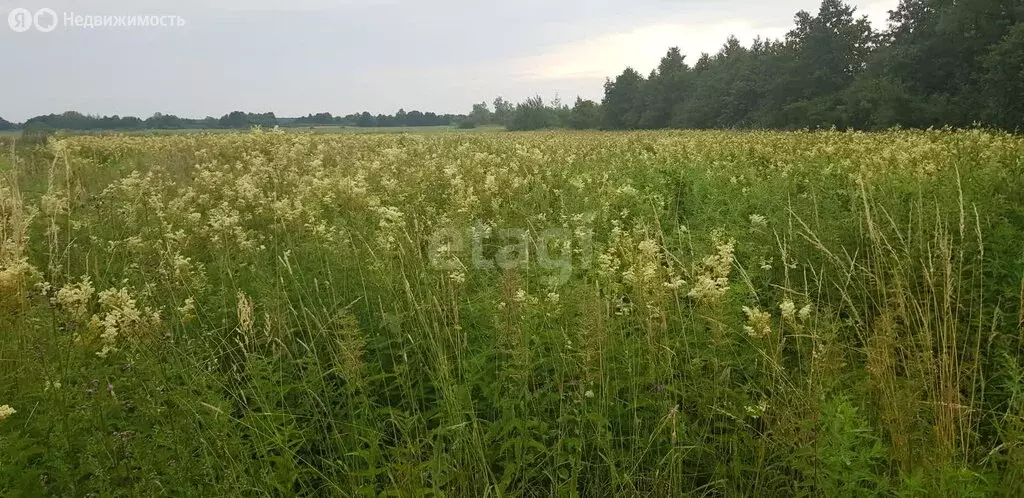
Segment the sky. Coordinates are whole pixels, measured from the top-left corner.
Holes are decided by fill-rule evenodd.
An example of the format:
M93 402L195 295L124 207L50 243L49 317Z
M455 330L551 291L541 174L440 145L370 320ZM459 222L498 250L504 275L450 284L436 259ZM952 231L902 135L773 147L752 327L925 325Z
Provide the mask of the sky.
M88 114L149 116L156 112L187 117L219 116L234 110L275 113L282 118L321 112L343 115L355 112L392 113L400 109L466 114L474 103L492 101L498 95L515 103L535 94L571 103L577 96L600 100L603 81L630 66L647 75L670 46L679 46L691 64L704 52L715 53L731 34L747 45L757 36L781 39L792 27L794 14L800 10L816 13L820 0L735 1L659 0L522 0L502 3L485 0L174 0L0 0L0 48L4 55L0 77L0 116L16 123L36 115L76 110ZM74 26L74 16L178 16L184 26ZM12 29L12 12L21 7L31 13L49 7L59 18L52 32L40 32L34 25L21 33ZM899 0L850 0L859 15L867 15L876 29L884 27L888 10L895 8Z

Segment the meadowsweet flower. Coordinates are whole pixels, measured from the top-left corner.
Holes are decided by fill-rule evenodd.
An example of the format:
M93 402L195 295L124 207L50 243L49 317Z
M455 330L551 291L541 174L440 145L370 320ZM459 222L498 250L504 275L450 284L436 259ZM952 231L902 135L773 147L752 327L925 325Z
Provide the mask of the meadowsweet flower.
M0 406L0 421L2 421L18 412L7 404Z
M786 299L779 305L782 317L786 320L792 322L795 318L796 313L796 309L795 305L793 301L789 299Z
M193 297L187 297L183 305L177 308L177 311L181 317L182 321L187 321L191 319L196 317L196 313L195 300Z
M527 301L528 296L525 290L520 289L516 291L513 300L519 303L523 303Z
M467 276L465 271L461 270L455 270L449 274L449 278L456 284L461 284L465 283Z
M801 308L797 314L801 321L806 321L809 319L812 312L812 304L807 304Z
M716 235L717 242L716 253L705 257L702 261L700 272L694 285L687 295L701 303L711 303L725 295L729 288L728 278L733 263L734 245L733 241L724 242L720 240L720 236Z
M752 337L764 339L770 336L771 332L771 315L763 311L756 307L752 308L744 306L742 309L747 318L747 325L743 327L745 332Z
M666 282L663 284L666 289L673 290L677 290L687 283L681 277L677 276L673 276L670 281Z
M617 194L624 197L630 197L635 196L639 193L633 186L629 185L625 185L617 189Z
M651 239L646 239L638 244L638 248L643 255L647 256L652 258L657 257L660 252L660 248L658 243Z
M25 291L30 285L34 281L39 279L39 272L28 262L27 258L19 258L12 261L6 262L0 259L0 306L5 302L13 303L21 300Z
M59 290L53 300L56 304L73 318L78 319L84 318L88 313L88 306L95 290L88 276L83 276L79 283L69 285L64 287Z
M251 337L253 332L254 318L254 302L240 289L237 293L237 315L239 324L238 329L247 337Z
M52 192L52 191L42 195L40 202L41 212L46 215L53 217L65 213L68 209L68 198L59 192Z
M610 253L603 253L598 256L598 272L601 277L606 280L611 280L618 272L621 264L619 259L614 255Z
M752 214L748 217L753 228L757 229L758 228L764 228L768 226L768 221L766 217L762 215L758 214Z
M97 332L102 348L96 355L104 358L110 353L118 350L118 343L124 340L131 341L136 341L146 332L156 327L160 321L160 314L158 310L139 307L135 298L131 296L128 288L112 288L100 292L98 298L100 306L100 313L92 316L88 328Z

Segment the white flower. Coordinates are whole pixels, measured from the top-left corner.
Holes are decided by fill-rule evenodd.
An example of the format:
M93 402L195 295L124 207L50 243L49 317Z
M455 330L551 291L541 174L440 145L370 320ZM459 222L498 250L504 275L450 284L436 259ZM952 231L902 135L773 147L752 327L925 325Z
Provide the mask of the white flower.
M768 221L766 217L762 215L758 214L751 214L749 217L751 224L754 228L762 228L767 227Z
M84 318L88 311L88 306L94 291L90 278L85 275L79 283L66 286L60 289L54 298L55 302L66 312L76 319Z
M7 404L0 406L0 421L4 420L10 416L18 412Z
M646 239L638 244L638 249L645 255L651 257L656 257L660 251L659 250L659 246L657 242L651 239Z
M513 300L519 303L522 303L526 301L528 296L525 290L521 289L520 289L516 291Z
M795 317L796 311L795 305L792 300L786 298L780 305L780 310L783 318L789 321L793 321Z
M664 288L671 290L677 290L682 287L686 283L681 277L675 276L668 282L664 283Z
M178 313L181 315L183 321L186 321L196 316L195 298L191 297L188 297L182 306L177 308Z
M801 308L798 313L799 319L802 321L807 321L811 315L812 309L812 304L807 304Z
M457 270L450 273L449 277L453 282L457 284L461 284L465 283L466 279L466 272L461 270Z
M734 241L722 242L720 235L716 234L716 254L708 255L702 260L703 274L699 275L696 282L688 295L700 302L709 303L721 298L729 289L729 283L728 278L734 258L734 252L735 246Z
M744 331L752 337L759 338L767 338L771 332L771 315L763 311L756 307L752 308L747 307L743 307L742 311L747 315L748 325L744 327Z

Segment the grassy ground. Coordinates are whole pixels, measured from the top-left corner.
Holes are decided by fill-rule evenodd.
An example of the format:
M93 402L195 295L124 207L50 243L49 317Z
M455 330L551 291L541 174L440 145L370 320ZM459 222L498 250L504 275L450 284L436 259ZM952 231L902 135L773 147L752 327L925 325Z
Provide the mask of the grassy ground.
M1020 357L1024 318L1024 140L982 132L903 132L875 134L726 132L341 134L263 133L154 136L72 137L4 156L0 171L0 495L376 495L528 496L813 495L1019 495L1024 492L1024 371Z

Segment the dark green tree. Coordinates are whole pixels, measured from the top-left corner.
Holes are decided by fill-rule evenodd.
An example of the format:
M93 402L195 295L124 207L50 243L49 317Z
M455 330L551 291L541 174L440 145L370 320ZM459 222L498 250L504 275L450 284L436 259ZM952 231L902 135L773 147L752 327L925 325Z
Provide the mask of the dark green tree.
M982 60L981 69L978 79L985 104L984 115L986 122L1006 129L1024 132L1024 21L1012 27L1001 41L992 47Z
M505 126L514 110L514 106L512 103L505 100L501 96L494 98L493 105L494 109L493 114L493 118L492 120L494 124Z
M639 120L639 127L647 129L667 128L671 123L674 111L680 106L686 95L687 73L689 69L685 63L685 57L678 47L672 47L661 60L658 66L645 83L642 88L644 107Z
M644 104L642 90L645 80L634 68L628 67L613 81L609 80L605 82L604 97L602 101L603 119L603 126L609 129L635 129L639 127Z
M553 108L546 106L541 96L535 96L527 99L523 102L517 105L515 110L512 115L507 126L509 130L518 131L547 129L555 127L559 125L558 118Z
M573 129L598 129L601 125L601 110L599 104L591 100L585 100L578 96L577 99L570 113L568 120L568 126Z
M480 126L488 124L492 121L492 114L488 108L487 104L484 102L472 105L472 109L467 119L475 126Z

